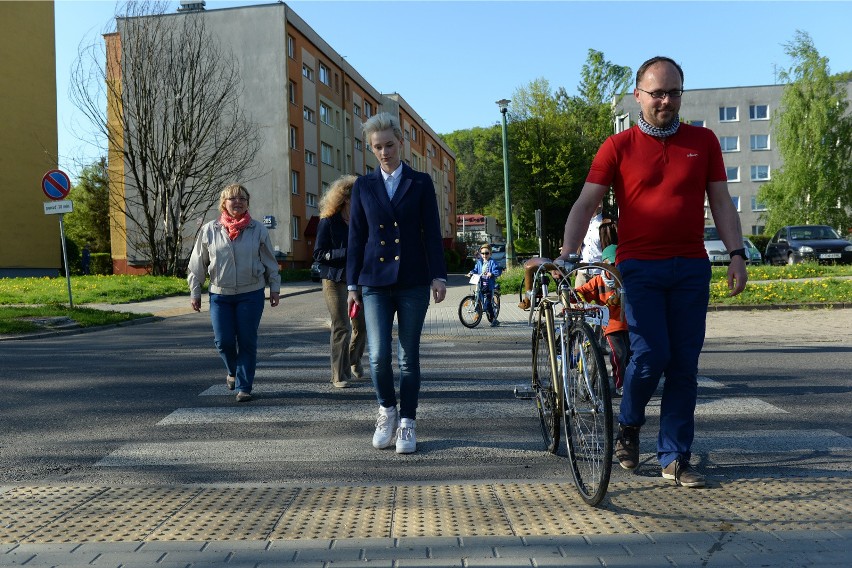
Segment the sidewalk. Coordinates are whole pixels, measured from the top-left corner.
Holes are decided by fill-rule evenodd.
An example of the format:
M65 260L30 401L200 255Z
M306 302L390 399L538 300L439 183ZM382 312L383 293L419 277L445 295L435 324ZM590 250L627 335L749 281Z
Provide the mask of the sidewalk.
M648 472L625 476L616 466L603 508L588 508L577 496L570 479L537 482L485 481L438 484L317 485L252 486L236 489L230 486L111 486L9 485L0 487L0 566L229 567L286 566L302 567L599 566L852 566L852 476L814 473L813 477L744 478L711 481L706 489L679 489ZM852 345L852 309L824 310L711 312L708 317L707 341L765 342L806 337ZM526 345L529 340L528 313L518 309L513 295L503 297L499 327L463 328L456 313L466 286L452 286L445 303L430 306L424 330L424 341L445 337L468 341L501 341ZM149 302L108 307L167 318L192 313L186 295ZM283 285L283 297L318 292L321 287L313 282Z

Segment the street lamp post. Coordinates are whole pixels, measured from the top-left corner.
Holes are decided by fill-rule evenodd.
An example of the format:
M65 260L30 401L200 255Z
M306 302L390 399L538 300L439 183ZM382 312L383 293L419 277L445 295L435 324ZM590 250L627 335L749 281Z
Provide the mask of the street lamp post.
M500 110L502 117L502 133L503 153L504 175L504 185L506 216L506 267L510 268L514 267L515 261L512 233L512 224L511 201L509 183L508 149L507 128L507 120L506 116L510 100L506 99L502 99L496 102Z

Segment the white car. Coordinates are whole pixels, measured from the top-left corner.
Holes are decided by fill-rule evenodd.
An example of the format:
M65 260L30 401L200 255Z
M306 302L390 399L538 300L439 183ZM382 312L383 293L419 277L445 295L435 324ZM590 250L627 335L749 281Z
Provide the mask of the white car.
M730 264L730 257L726 248L722 240L718 239L704 239L704 245L711 264L716 265ZM762 264L762 259L761 254L754 244L747 238L743 238L743 248L745 248L747 256L746 264ZM716 229L712 227L705 228L705 237L707 234L707 229Z

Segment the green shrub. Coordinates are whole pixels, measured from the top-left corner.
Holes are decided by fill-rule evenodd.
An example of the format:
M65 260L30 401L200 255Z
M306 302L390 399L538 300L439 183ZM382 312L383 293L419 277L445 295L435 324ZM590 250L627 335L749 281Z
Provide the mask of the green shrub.
M773 235L762 234L764 235L747 235L747 236L759 251L763 255L767 245L772 236Z
M446 267L449 272L455 272L461 270L461 256L456 250L452 249L444 249L443 253Z
M303 269L289 268L280 270L281 280L283 282L294 282L310 280L310 269L308 268Z
M113 267L110 253L90 253L90 274L97 275L111 275L113 272Z

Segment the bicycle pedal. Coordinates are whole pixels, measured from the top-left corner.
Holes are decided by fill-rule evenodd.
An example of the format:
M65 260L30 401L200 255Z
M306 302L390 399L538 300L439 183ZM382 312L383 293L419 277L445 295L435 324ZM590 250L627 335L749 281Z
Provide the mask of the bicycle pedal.
M514 388L514 394L515 398L523 400L531 400L536 398L535 392L531 387L527 386L518 386Z

